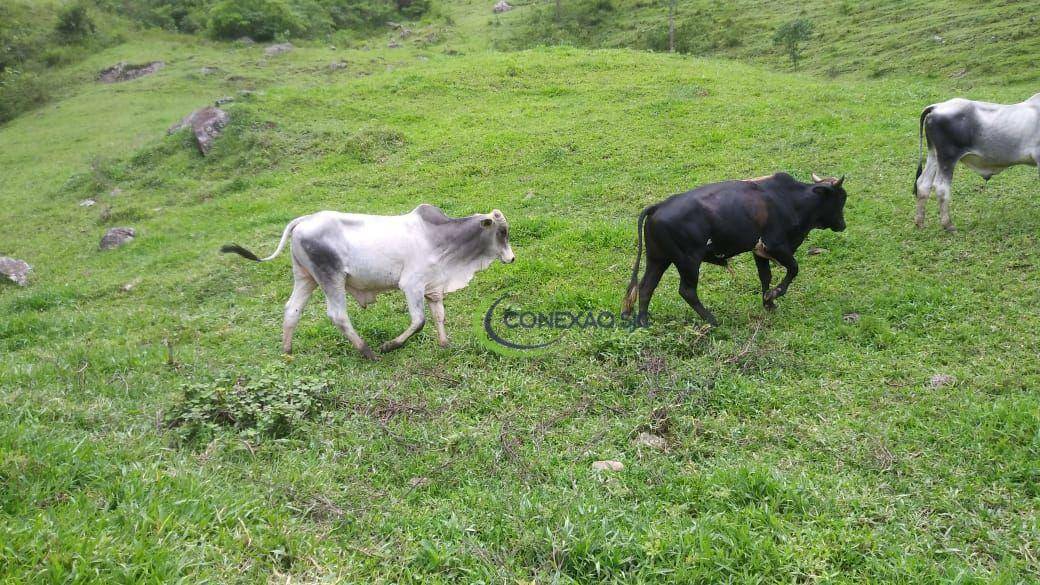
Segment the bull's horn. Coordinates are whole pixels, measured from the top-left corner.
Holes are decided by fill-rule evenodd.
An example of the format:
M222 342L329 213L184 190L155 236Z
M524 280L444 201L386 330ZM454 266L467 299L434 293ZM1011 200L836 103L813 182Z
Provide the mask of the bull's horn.
M836 187L840 187L843 183L845 179L845 175L842 175L841 178L839 178L835 184Z
M812 172L812 179L815 183L819 183L824 181L824 179L816 174Z

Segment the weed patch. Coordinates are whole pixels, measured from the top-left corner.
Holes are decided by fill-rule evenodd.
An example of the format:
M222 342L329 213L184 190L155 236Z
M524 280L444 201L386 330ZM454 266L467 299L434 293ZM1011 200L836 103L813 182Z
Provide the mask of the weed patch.
M298 375L286 366L271 366L250 377L225 374L211 381L190 383L182 385L182 397L166 419L167 426L172 429L179 441L186 444L198 444L208 440L221 431L228 430L255 439L287 437L298 429L304 422L313 418L330 400L331 382L316 376Z

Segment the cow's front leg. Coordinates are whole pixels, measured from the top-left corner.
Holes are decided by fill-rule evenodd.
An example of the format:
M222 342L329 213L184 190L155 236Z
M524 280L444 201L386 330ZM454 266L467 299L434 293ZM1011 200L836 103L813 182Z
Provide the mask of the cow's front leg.
M425 322L425 314L424 292L422 286L414 286L402 287L402 289L405 295L411 320L409 327L401 334L392 340L383 343L380 347L380 351L385 353L396 349L402 346L410 337L424 326Z
M444 322L445 318L445 313L443 303L443 295L440 293L433 293L426 296L427 300L429 301L431 313L434 319L437 331L439 345L446 348L449 344L449 340L447 336Z
M775 304L771 298L766 298L770 288L772 277L770 264L768 259L755 255L755 260L759 278L761 283L763 302L763 306L767 309L775 309Z
M763 299L764 303L770 303L777 298L786 294L788 287L798 274L799 269L798 264L791 252L783 248L766 248L770 257L775 260L786 269L786 274L777 287L770 290L763 295Z

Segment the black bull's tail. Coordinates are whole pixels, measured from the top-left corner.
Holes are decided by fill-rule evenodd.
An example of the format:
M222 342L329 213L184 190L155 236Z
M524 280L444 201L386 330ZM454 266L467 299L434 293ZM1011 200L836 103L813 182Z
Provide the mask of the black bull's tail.
M654 204L643 209L637 220L637 254L630 281L622 306L622 315L630 315L638 294L638 274L643 250L644 230L644 226L645 218L657 208Z
M919 150L918 165L915 178L914 185L911 192L916 195L917 191L917 182L921 175L923 170L923 165L924 143L925 139L924 126L927 116L931 113L935 106L928 106L922 111L919 122Z

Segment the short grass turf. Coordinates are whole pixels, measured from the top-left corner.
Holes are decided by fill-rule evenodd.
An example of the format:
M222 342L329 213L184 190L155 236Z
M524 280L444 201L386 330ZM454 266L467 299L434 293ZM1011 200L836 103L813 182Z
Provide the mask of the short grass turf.
M0 572L6 582L721 582L1024 582L1038 578L1040 443L1037 281L1038 217L1035 170L1016 168L989 183L959 170L952 197L956 235L939 230L932 201L927 229L913 229L911 192L920 108L949 94L940 82L829 81L733 63L617 50L540 49L515 53L307 48L267 60L261 50L156 36L113 49L79 64L84 72L115 61L169 57L166 70L121 86L84 85L73 96L0 127L1 251L36 266L31 287L0 286ZM815 232L797 254L803 270L774 314L762 311L751 258L737 259L734 277L714 266L703 269L701 296L723 324L707 331L678 295L673 271L658 288L648 331L567 333L549 352L527 358L504 357L486 349L473 325L492 300L506 293L534 308L617 308L634 258L635 216L643 206L702 183L778 172L848 174L847 232ZM288 258L260 266L216 253L229 240L268 254L289 219L318 209L403 214L424 201L458 215L502 209L511 222L516 264L496 264L446 300L451 349L439 349L431 326L377 364L363 361L327 320L319 294L306 309L291 362L279 354L281 309L292 287ZM165 423L181 407L185 384L219 387L222 379L321 378L320 406L272 436L220 426L192 439ZM199 157L184 134L164 137L165 128L191 109L229 93L232 122L208 158ZM372 344L394 336L408 324L402 298L391 293L367 310L349 307L356 328ZM99 253L98 238L115 224L136 227L139 237L122 249ZM974 97L1015 102L1033 93L1018 85L980 89ZM644 430L667 438L663 452L632 444ZM589 465L600 458L624 462L620 473L594 472ZM327 63L343 59L349 67L330 74ZM219 66L221 76L201 76L201 66Z

